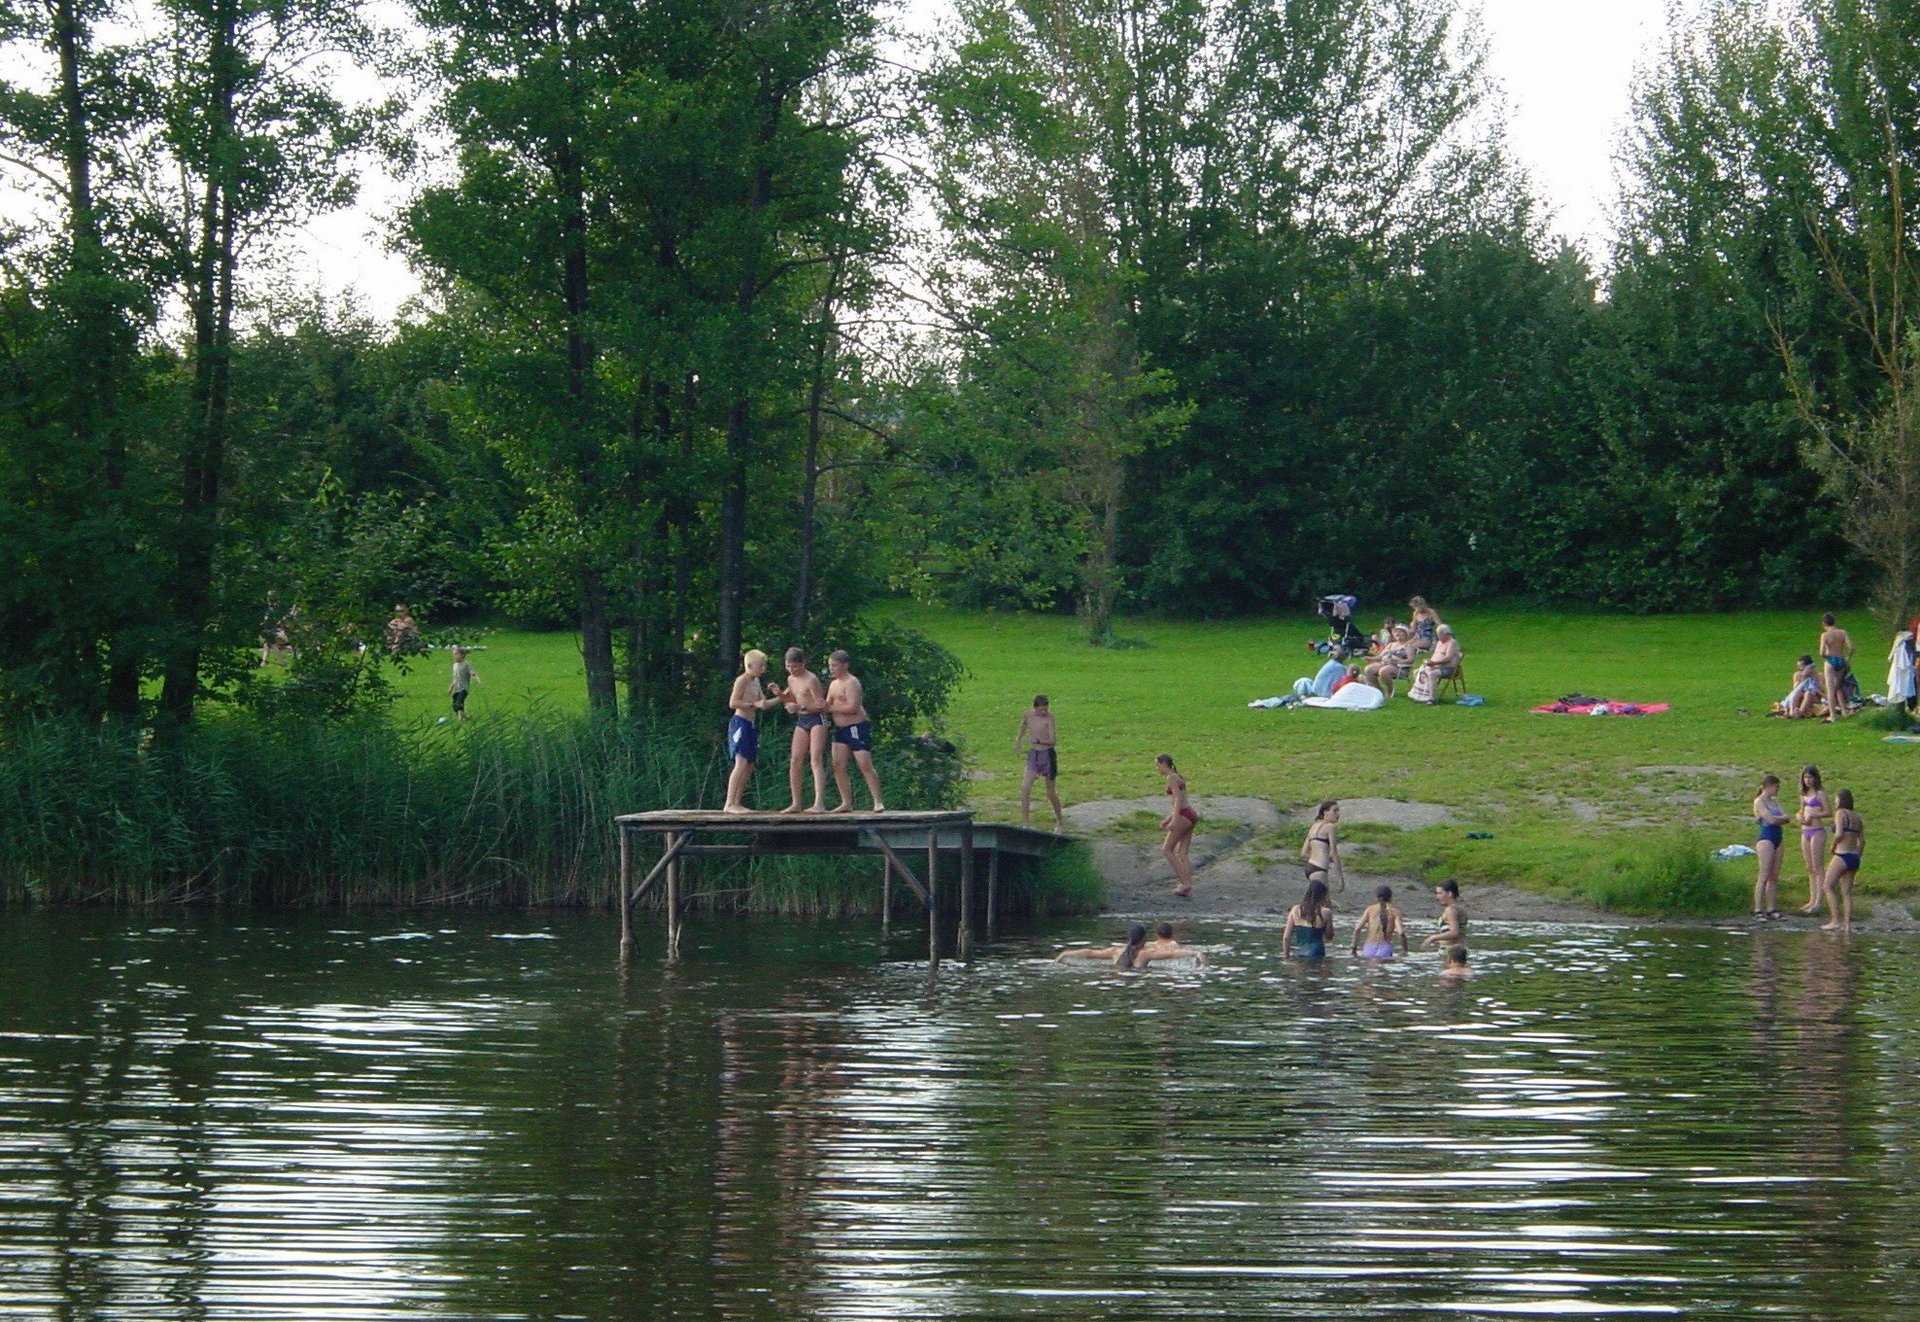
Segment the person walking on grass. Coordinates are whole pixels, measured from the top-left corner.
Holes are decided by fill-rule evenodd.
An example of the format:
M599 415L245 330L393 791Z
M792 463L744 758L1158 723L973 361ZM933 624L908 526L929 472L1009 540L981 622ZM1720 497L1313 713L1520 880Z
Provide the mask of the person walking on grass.
M744 794L753 775L758 754L758 713L782 702L777 684L770 695L763 689L761 677L765 672L767 660L765 652L755 649L744 654L742 673L736 678L729 699L728 748L732 763L722 812L741 815L752 811L744 805Z
M1032 708L1023 715L1016 741L1016 751L1025 751L1025 767L1021 790L1021 826L1030 827L1032 789L1036 778L1043 780L1046 795L1053 812L1055 834L1063 832L1063 807L1056 788L1058 770L1055 721L1046 694L1035 695Z
M1807 902L1799 911L1803 914L1812 914L1821 907L1824 894L1829 810L1822 786L1821 774L1816 766L1807 765L1800 774L1800 806L1796 818L1800 826L1800 844L1808 875L1809 895Z
M1352 953L1367 959L1380 960L1392 959L1396 941L1403 955L1409 953L1404 916L1392 903L1393 892L1390 886L1382 885L1376 888L1376 902L1364 910L1355 926L1352 938Z
M782 704L796 718L790 748L789 782L791 801L783 813L820 813L825 812L826 760L829 737L825 716L825 694L818 676L807 667L805 650L797 646L788 648L783 659L788 681ZM812 806L803 808L806 768L811 765L814 792Z
M1847 632L1837 626L1835 616L1829 613L1822 617L1823 630L1820 637L1818 652L1823 659L1822 676L1828 712L1825 720L1830 722L1847 715L1843 693L1843 680L1854 646Z
M853 802L848 762L851 757L858 765L870 792L873 812L885 812L880 784L871 754L871 720L864 706L864 686L850 671L851 654L837 649L829 657L830 682L827 688L825 707L832 724L831 734L834 778L841 800L831 812L838 813L852 812Z
M1758 870L1753 895L1753 916L1765 919L1776 919L1781 916L1778 907L1778 879L1783 853L1783 827L1789 818L1778 801L1779 777L1769 774L1764 776L1752 805L1757 831L1756 849Z
M469 662L467 649L456 645L451 651L452 667L449 689L454 717L462 723L468 719L466 705L471 688L482 681Z
M1161 852L1173 871L1177 884L1172 894L1181 898L1192 898L1193 882L1190 854L1191 839L1197 824L1197 813L1188 802L1186 779L1177 771L1172 755L1163 753L1156 758L1156 768L1165 778L1166 792L1171 801L1170 810L1159 826L1166 832Z
M1824 890L1830 919L1820 930L1851 932L1852 891L1864 850L1864 821L1855 808L1850 789L1840 789L1835 796L1834 833L1831 857L1824 880Z

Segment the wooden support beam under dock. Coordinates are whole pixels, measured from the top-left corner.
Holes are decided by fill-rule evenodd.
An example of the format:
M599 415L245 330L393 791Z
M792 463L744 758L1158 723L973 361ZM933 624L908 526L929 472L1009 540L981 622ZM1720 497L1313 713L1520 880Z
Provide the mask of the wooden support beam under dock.
M938 862L942 851L957 856L960 890L956 945L961 959L971 960L975 936L975 872L978 854L986 854L986 933L991 940L998 914L998 886L1002 856L1039 859L1070 838L1011 824L976 822L971 811L731 814L712 810L663 810L618 816L621 924L620 961L629 962L632 944L631 908L664 873L667 880L668 959L677 958L681 925L683 860L703 855L744 856L795 854L877 855L885 860L885 884L897 874L921 901L928 915L929 964L936 971L942 955L939 919ZM637 886L633 882L633 836L658 833L662 838L662 853ZM917 874L906 859L919 848L926 851L925 878Z

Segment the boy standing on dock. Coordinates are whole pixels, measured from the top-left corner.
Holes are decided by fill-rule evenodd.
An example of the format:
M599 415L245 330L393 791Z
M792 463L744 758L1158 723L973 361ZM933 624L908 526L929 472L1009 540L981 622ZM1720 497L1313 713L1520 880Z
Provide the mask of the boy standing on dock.
M1022 827L1030 826L1032 788L1036 778L1042 779L1053 812L1055 834L1063 832L1063 809L1055 784L1058 772L1055 721L1046 695L1035 695L1032 708L1024 714L1016 741L1016 750L1025 749L1026 765L1021 791Z
M852 812L852 792L847 763L850 755L858 764L872 796L872 812L885 811L878 777L871 756L871 720L864 706L864 686L850 671L850 656L845 650L837 650L829 657L830 682L827 689L825 706L834 726L831 732L834 776L841 801L832 813Z
M783 663L790 679L784 696L785 707L796 717L790 752L790 780L791 802L785 813L820 813L825 811L824 797L826 785L825 757L829 739L824 714L826 707L824 693L818 676L806 666L806 652L797 646L787 649ZM809 762L813 771L814 797L812 805L803 810L802 803L805 773Z
M781 702L777 684L771 697L763 690L760 677L765 673L767 658L765 652L755 649L747 652L743 659L743 671L735 680L729 700L730 716L727 737L728 749L733 761L722 812L739 814L751 812L743 803L745 791L754 771L758 753L757 713Z

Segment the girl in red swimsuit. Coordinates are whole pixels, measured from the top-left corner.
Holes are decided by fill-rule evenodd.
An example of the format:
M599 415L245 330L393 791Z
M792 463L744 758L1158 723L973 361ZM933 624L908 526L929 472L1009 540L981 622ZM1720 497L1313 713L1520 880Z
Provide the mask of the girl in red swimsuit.
M1198 820L1196 811L1188 804L1186 780L1178 773L1171 755L1163 754L1156 758L1157 769L1166 777L1166 792L1172 800L1172 809L1160 825L1167 832L1161 851L1174 872L1178 884L1172 893L1177 897L1190 898L1192 893L1192 871L1189 856L1191 838Z

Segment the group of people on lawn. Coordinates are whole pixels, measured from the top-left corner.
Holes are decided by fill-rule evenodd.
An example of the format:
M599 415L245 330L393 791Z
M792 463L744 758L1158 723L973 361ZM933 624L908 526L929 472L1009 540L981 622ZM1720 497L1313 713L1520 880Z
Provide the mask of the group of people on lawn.
M1418 703L1433 704L1441 681L1459 675L1464 655L1459 640L1422 596L1411 597L1409 604L1411 615L1404 624L1388 618L1371 640L1366 657L1351 665L1345 647L1331 647L1326 663L1307 685L1314 697L1330 698L1351 683L1361 683L1378 690L1385 698L1393 698L1398 681L1412 676L1407 696Z

